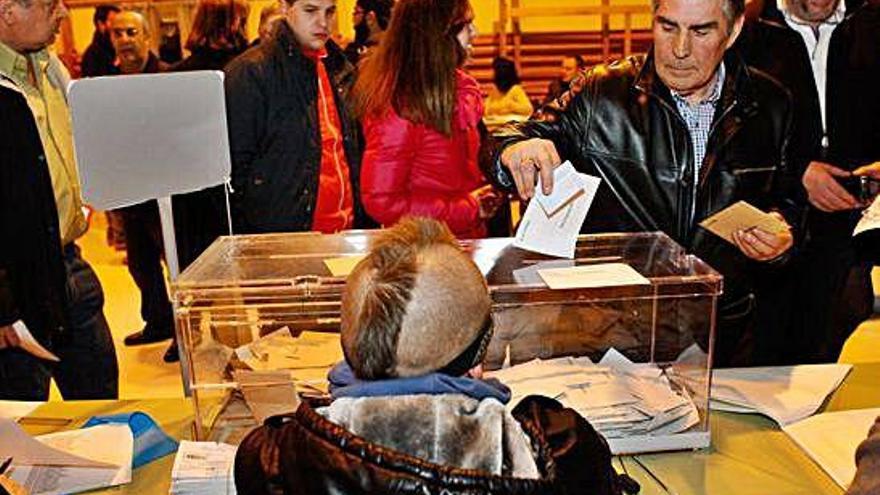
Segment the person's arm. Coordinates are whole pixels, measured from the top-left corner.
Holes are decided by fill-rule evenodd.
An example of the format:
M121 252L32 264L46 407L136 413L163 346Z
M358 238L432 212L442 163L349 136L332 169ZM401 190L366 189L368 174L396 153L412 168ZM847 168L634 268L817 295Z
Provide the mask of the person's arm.
M409 121L389 112L384 118L371 119L365 123L366 147L363 157L361 175L361 195L365 210L370 216L383 225L392 225L405 215L427 216L446 222L452 231L463 231L474 227L480 215L479 201L468 191L462 191L460 195L451 198L444 194L436 194L423 190L412 192L411 181L412 163L417 159L422 143L420 135L423 130Z
M872 427L869 431L868 436L858 447L855 458L857 470L853 481L845 495L875 495L880 493L880 417L878 417Z

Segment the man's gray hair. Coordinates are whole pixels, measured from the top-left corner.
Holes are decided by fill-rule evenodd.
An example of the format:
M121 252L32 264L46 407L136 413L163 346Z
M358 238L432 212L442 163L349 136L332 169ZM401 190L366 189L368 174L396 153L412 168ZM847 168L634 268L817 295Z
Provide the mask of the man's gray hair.
M722 0L722 10L728 22L728 28L732 29L736 20L745 13L745 0ZM652 0L652 7L654 12L658 11L660 0Z

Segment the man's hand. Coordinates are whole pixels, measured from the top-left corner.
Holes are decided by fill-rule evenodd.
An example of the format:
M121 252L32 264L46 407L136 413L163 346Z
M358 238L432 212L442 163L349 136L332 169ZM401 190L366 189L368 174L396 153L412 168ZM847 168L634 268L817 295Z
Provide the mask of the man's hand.
M826 163L813 161L808 166L802 178L802 183L808 193L809 201L818 209L827 212L843 211L858 208L862 206L855 198L844 189L834 177L850 177L851 173Z
M867 176L880 181L880 161L879 161L872 164L860 167L851 173L856 176Z
M540 174L541 181L544 194L551 194L553 186L553 171L560 163L560 158L552 141L534 138L508 146L501 154L501 163L509 170L515 182L518 193L523 200L531 198L534 194L537 174Z
M20 346L20 340L17 334L11 325L9 325L0 327L0 350L7 348L12 348Z
M736 245L747 257L759 261L767 261L776 258L784 253L793 246L793 237L790 228L782 215L777 212L772 212L769 214L778 218L788 227L785 231L778 233L770 233L758 228L752 229L745 229L738 231L733 234L733 238Z

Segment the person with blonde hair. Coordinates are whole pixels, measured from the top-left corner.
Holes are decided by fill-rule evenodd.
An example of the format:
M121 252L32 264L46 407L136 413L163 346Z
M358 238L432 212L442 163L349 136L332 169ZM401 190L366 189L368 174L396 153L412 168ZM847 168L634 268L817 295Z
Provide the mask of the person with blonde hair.
M406 215L428 216L445 222L456 236L464 238L486 237L486 220L494 215L501 198L487 183L478 166L478 153L481 139L479 127L483 112L482 97L478 83L462 70L476 33L472 8L467 0L402 0L394 7L391 22L382 42L362 64L361 73L353 91L353 102L356 114L362 118L366 142L361 183L364 206L368 214L382 225L390 226Z

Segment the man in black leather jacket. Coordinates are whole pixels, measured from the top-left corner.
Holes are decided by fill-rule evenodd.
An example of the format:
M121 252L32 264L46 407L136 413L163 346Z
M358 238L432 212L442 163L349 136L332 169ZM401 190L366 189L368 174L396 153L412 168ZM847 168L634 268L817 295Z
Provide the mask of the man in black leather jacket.
M738 43L747 62L776 78L791 90L794 98L799 150L809 164L803 174L802 183L809 200L804 246L799 256L792 260L793 283L788 289L792 311L779 333L787 348L786 356L790 362L832 362L836 360L846 339L855 328L872 313L873 297L870 274L871 264L859 260L851 238L864 204L841 184L857 175L880 174L880 163L868 165L880 161L880 54L880 2L859 0L826 0L806 2L799 0L757 0L750 4L747 24Z
M225 86L232 165L232 210L235 233L284 232L316 230L331 232L356 227L367 227L369 222L361 206L359 190L359 174L361 147L358 124L346 107L345 98L355 78L355 67L348 62L341 50L329 37L331 23L336 14L336 0L285 0L280 2L283 19L277 23L271 39L250 49L227 65Z
M655 2L654 47L646 57L632 57L586 72L573 81L571 90L544 111L543 118L510 127L495 135L499 149L494 154L495 177L502 186L515 184L522 198L531 198L539 173L545 194L552 189L552 171L565 157L579 170L604 179L582 231L663 231L725 275L725 292L719 307L716 353L716 365L747 364L751 361L750 341L755 330L755 315L766 299L773 270L767 270L784 261L794 242L791 229L776 234L757 230L737 232L735 246L698 227L700 221L742 199L796 227L801 212L796 195L797 165L791 161L790 143L792 120L790 95L778 83L746 66L735 52L729 50L742 28L744 6L741 0L659 0Z

